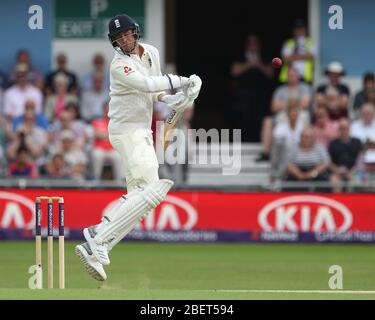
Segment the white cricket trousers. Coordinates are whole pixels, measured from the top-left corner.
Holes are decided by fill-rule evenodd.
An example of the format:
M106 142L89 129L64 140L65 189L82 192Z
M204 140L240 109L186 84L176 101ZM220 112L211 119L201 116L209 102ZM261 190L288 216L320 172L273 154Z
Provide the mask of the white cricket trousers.
M122 163L127 185L127 191L130 192L135 189L136 186L144 187L149 184L158 180L159 180L158 170L159 166L155 150L153 144L152 131L147 129L130 129L121 134L110 134L109 137L111 143L115 150L117 150L121 156Z

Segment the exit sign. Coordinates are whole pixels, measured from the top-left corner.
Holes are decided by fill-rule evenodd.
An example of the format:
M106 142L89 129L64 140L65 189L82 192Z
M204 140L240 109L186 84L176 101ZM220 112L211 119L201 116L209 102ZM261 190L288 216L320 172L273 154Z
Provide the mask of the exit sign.
M126 14L133 18L140 26L143 37L144 35L144 0L78 0L67 0L61 1L55 0L55 38L106 38L108 31L108 21L114 16L120 14Z

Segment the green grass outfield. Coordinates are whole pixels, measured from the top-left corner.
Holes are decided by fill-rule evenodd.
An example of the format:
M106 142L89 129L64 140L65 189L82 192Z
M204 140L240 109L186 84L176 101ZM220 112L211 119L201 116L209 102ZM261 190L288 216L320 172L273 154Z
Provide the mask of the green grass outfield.
M28 290L28 269L35 261L35 242L0 242L0 299L191 299L349 299L375 299L375 245L361 245L241 244L168 244L146 243L121 243L110 253L111 265L106 268L108 279L105 283L100 283L90 278L74 253L75 242L66 242L66 290ZM340 265L343 269L344 291L330 291L328 285L329 275L328 270L331 265ZM46 242L43 241L44 284L46 286ZM55 288L58 282L57 243L55 249Z

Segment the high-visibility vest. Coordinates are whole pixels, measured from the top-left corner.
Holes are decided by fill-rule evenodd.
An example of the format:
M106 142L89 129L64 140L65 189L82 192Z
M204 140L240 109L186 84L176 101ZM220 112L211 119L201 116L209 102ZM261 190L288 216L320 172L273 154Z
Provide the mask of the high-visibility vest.
M309 60L305 60L305 73L303 76L304 80L308 82L312 82L313 76L314 59L309 59ZM288 78L288 68L289 68L288 64L283 64L282 68L279 75L279 81L283 83L287 82ZM286 44L288 48L292 48L295 47L295 39L289 39ZM313 42L311 38L307 38L306 41L306 45L307 49L311 49Z

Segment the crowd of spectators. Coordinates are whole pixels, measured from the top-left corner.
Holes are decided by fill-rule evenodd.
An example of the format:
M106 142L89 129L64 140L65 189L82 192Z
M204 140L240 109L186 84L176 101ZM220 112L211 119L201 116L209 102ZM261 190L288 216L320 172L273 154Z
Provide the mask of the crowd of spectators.
M44 75L33 66L30 53L26 50L20 50L16 55L15 64L8 73L0 69L0 178L18 177L29 178L43 178L85 180L115 180L121 182L125 181L121 156L113 148L109 140L108 130L109 90L109 73L104 56L98 52L92 56L92 69L81 77L69 69L68 58L64 53L57 53L56 58L56 69ZM155 102L152 128L155 135L157 120L164 120L171 110L162 102ZM180 129L189 129L193 109L188 108ZM161 172L161 176L172 176L170 167L165 173Z
M286 40L281 49L283 68L273 75L277 83L274 87L269 100L269 107L261 122L260 135L262 151L256 161L271 161L272 173L272 180L301 181L331 181L335 191L342 191L342 182L353 181L363 182L375 180L375 74L370 71L363 74L363 87L357 92L353 92L343 79L345 73L344 66L338 61L332 61L325 67L323 83L316 83L313 78L314 65L317 52L315 43L307 34L307 30L303 21L297 20L294 25L292 38ZM255 121L249 115L264 107L264 101L252 93L254 80L272 76L267 70L259 56L255 63L250 42L254 35L250 35L245 42L244 58L232 63L231 76L238 84L233 105L233 110L241 120L242 133L248 131L245 122L253 126ZM258 92L261 96L264 88ZM246 133L243 139L247 140Z
M375 78L374 74L369 72L364 75L363 89L355 94L355 98L351 96L349 86L342 82L344 71L343 66L338 62L332 62L327 67L325 71L327 82L316 87L310 86L308 93L309 104L305 104L307 97L300 93L299 95L287 94L285 98L286 103L284 109L273 109L274 113L268 123L269 139L264 142L264 153L269 152L275 171L274 178L291 181L331 181L336 191L341 191L340 182L356 181L360 182L375 181L374 176L375 159L374 155L375 133L375 106L372 93L373 87L367 83ZM276 91L272 100L272 106L276 103L281 85ZM294 75L290 68L289 77Z
M236 126L242 129L244 142L256 134L264 149L256 161L272 161L272 179L295 181L331 181L335 189L341 191L341 181L375 181L375 74L370 71L363 74L363 87L357 92L353 92L343 79L345 73L344 66L339 61L333 61L326 66L324 73L326 80L322 83L315 83L313 77L314 63L317 52L315 42L307 35L305 22L297 20L294 25L292 38L285 41L280 53L284 62L278 73L271 66L269 57L265 57L260 39L253 33L246 38L243 55L234 61L230 70L232 78L236 80L236 90L233 96L233 111L239 120ZM45 75L34 67L30 54L25 49L17 52L15 64L8 73L0 69L0 177L47 177L59 179L107 179L124 180L121 160L109 142L108 133L109 74L104 56L99 53L93 55L91 71L79 78L69 67L68 58L63 52L56 55L56 69ZM170 109L155 102L154 120L165 120ZM194 109L189 109L182 125L185 130L189 128ZM270 83L277 79L277 85L270 91ZM170 171L167 165L162 171Z
M123 181L124 177L120 157L109 142L107 126L109 120L107 116L109 99L109 75L104 56L99 53L95 54L92 59L92 69L80 79L74 71L69 70L67 56L62 53L56 54L56 69L45 75L34 67L30 53L26 50L21 50L17 53L15 64L7 74L3 69L0 73L0 174L2 178L14 177L37 178L72 179L111 179Z

